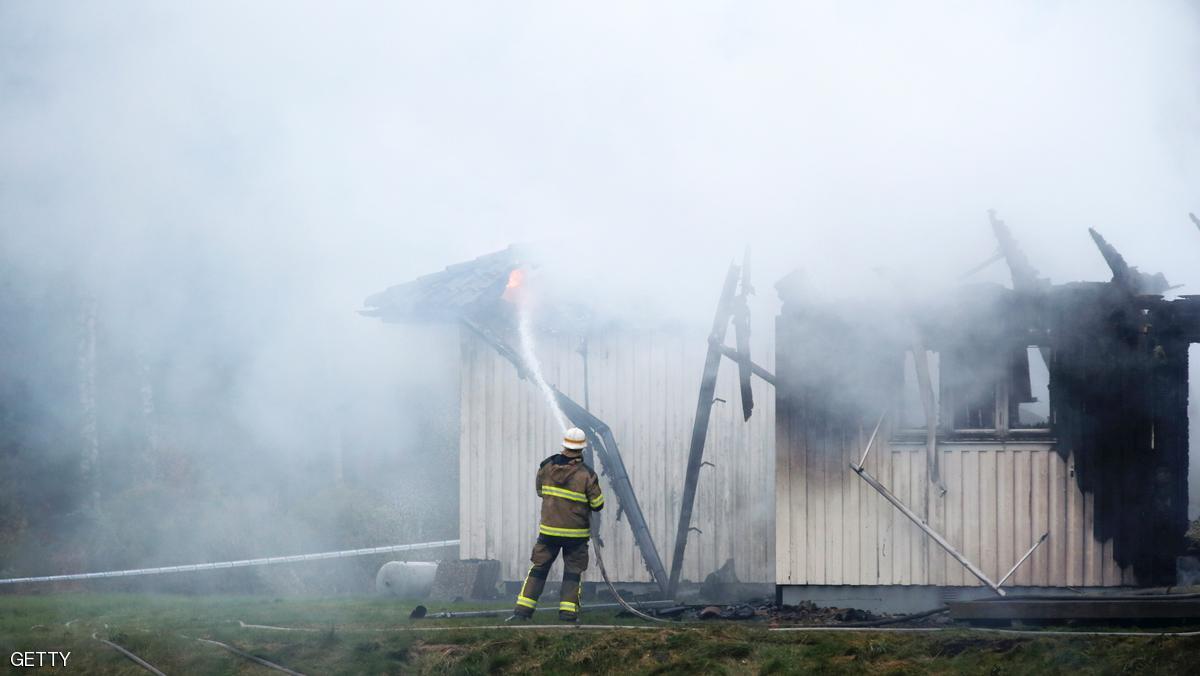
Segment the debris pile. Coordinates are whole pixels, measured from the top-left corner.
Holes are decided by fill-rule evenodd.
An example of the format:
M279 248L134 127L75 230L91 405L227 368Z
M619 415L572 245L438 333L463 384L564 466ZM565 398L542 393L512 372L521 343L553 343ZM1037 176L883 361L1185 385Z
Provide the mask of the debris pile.
M776 607L771 618L774 622L789 624L808 624L831 625L842 623L866 622L889 618L891 616L880 614L875 614L861 609L820 607L810 601L802 601L796 605L786 605Z
M933 622L938 619L925 617L908 619L907 617L882 614L851 608L822 607L810 601L803 601L796 605L777 605L766 598L742 603L723 605L684 605L644 610L660 618L668 618L684 622L717 620L760 621L776 625L832 626L879 622L883 623L900 622L910 623L914 621Z

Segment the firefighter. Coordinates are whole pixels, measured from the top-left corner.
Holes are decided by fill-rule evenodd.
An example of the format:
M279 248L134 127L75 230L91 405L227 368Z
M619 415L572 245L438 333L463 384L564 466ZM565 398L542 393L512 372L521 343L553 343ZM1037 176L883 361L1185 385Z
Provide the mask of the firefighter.
M533 548L531 558L532 565L518 595L512 620L527 620L532 616L544 587L551 567L561 551L564 563L563 580L560 595L559 620L575 623L580 611L581 576L588 566L588 541L590 534L590 513L603 509L604 501L596 473L582 461L582 451L586 446L586 437L582 429L572 428L564 433L562 452L542 461L536 475L536 491L542 502L537 541Z

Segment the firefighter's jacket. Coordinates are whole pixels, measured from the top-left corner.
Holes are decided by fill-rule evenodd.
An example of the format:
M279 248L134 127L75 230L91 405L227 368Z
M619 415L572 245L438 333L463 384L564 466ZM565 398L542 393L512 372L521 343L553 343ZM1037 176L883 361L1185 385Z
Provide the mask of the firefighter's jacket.
M602 510L604 499L596 473L583 462L581 457L557 454L548 458L541 463L536 478L537 495L542 498L541 515L538 534L560 538L589 538L590 512Z

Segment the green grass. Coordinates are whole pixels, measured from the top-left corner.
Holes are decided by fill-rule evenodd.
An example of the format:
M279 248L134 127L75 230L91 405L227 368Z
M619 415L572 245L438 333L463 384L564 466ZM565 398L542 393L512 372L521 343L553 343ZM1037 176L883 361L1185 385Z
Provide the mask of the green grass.
M1176 674L1193 672L1200 660L1200 638L1022 637L954 631L935 634L769 632L763 623L721 623L634 630L490 630L480 626L498 624L499 618L409 621L408 614L414 603L379 599L289 599L101 594L0 596L0 649L6 665L12 651L72 651L67 673L140 674L145 672L110 648L90 638L94 634L115 641L169 674L257 674L274 673L194 638L211 638L307 674L645 673L650 674L745 673L890 674L958 673L973 674ZM642 624L595 610L584 615L587 623ZM237 622L307 628L307 633L241 628ZM422 632L399 631L411 627L457 627L452 631ZM446 608L430 603L431 611L468 608L464 605ZM553 613L538 615L540 622L554 622Z

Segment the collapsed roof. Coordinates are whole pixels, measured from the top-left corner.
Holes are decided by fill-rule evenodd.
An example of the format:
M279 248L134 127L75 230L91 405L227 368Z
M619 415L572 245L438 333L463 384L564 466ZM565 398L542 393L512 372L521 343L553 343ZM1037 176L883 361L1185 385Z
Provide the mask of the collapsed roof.
M514 244L502 250L450 265L441 271L427 274L372 295L365 300L361 314L392 323L457 322L466 319L489 322L499 326L511 324L513 312L512 296L506 294L513 271L521 270L520 293L535 300L537 310L533 320L538 328L552 332L585 333L618 326L661 329L679 319L662 312L662 302L642 292L634 277L618 277L611 272L628 263L624 260L616 263L590 252L587 261L566 261L556 258L553 251L536 244ZM604 284L596 283L603 276Z
M471 260L450 265L441 271L424 275L408 282L390 287L367 298L362 315L381 318L385 322L453 321L459 318L493 311L500 300L512 271L531 262L529 251L517 245L511 245L506 249L481 256Z

